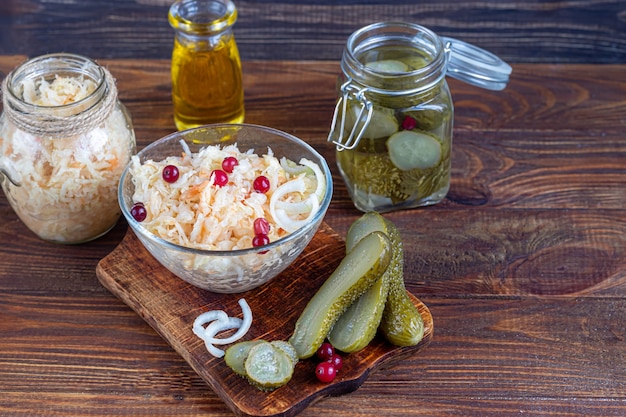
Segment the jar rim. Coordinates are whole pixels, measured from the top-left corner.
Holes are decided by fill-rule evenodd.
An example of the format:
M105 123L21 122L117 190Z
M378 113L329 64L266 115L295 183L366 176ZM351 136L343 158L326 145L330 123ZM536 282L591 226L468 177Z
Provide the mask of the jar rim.
M107 69L99 65L93 60L80 55L65 53L55 53L33 58L17 66L2 82L2 92L3 114L20 129L34 135L50 137L71 136L82 134L101 124L109 115L118 102L117 90L113 76ZM95 87L82 98L60 105L43 105L31 103L25 100L25 84L31 82L36 95L43 82L47 82L63 75L78 79L82 77L95 83ZM23 91L17 91L21 87Z
M230 0L178 0L170 6L168 14L168 20L172 28L189 34L204 35L219 33L233 26L237 19L238 14L235 4Z
M45 110L52 111L84 107L87 102L93 101L94 97L98 99L104 94L107 87L106 74L103 68L93 60L82 55L67 53L53 53L36 57L26 61L17 66L7 77L5 94L9 95L11 100L18 101L22 107L33 112ZM89 77L96 85L94 91L80 99L69 103L53 106L30 103L24 100L24 96L16 91L17 86L27 80L34 80L51 74L58 75L60 70L65 73L78 74Z
M341 64L343 72L347 77L360 84L367 86L369 90L387 93L396 89L390 87L390 82L395 86L401 86L402 93L412 93L429 89L438 84L444 79L447 61L447 57L442 40L431 30L423 26L406 22L378 22L363 27L352 33L347 40ZM370 67L360 60L359 56L366 52L381 46L389 44L407 46L425 53L431 59L423 67L407 72L383 72ZM415 88L406 88L410 85Z

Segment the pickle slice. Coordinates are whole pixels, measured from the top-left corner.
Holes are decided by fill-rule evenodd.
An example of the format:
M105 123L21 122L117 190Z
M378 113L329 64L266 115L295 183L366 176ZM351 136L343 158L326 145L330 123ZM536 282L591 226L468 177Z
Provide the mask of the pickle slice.
M270 342L274 347L282 351L286 354L287 354L294 364L294 365L298 362L298 358L297 353L295 349L289 342L280 340L276 340Z
M388 139L386 143L390 159L395 166L402 170L421 169L426 169L436 166L440 161L442 154L442 150L441 143L435 138L427 133L403 130L394 134Z
M408 71L413 71L424 68L425 67L429 64L428 60L424 57L422 56L418 56L412 55L404 58L404 61L408 68Z
M390 59L388 60L372 61L367 63L366 66L368 68L378 72L391 73L400 73L407 72L409 68L406 63L396 60L392 60Z
M400 127L394 113L393 109L378 106L374 106L370 122L364 132L362 138L367 139L377 139L387 137L397 132ZM358 126L355 135L362 129L367 113L363 112L361 119L358 120L362 107L359 103L358 105L351 105L346 118L346 127L348 132L352 131L354 126L358 121Z
M373 284L388 267L391 257L391 251L389 238L381 232L374 232L361 239L345 257L308 303L301 314L296 323L294 332L289 341L295 349L300 359L311 357L321 345L335 322L344 311Z
M292 378L295 364L288 355L271 343L266 341L261 341L250 348L249 352L244 363L246 376L251 383L260 389L265 390L272 390L286 384Z
M257 344L261 343L261 340L253 340L251 341L245 341L237 343L233 345L226 349L224 357L226 364L237 374L241 376L246 376L245 365L245 361L248 355L251 348Z

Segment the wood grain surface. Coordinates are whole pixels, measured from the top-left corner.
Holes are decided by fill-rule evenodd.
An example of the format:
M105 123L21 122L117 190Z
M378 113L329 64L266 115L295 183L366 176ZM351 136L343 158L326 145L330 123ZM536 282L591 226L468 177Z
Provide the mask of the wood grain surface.
M237 294L218 294L196 288L179 279L161 265L143 247L133 232L129 231L118 247L98 263L96 271L99 281L136 312L178 352L235 414L242 416L295 416L312 403L329 396L338 396L356 390L372 372L416 354L430 344L433 333L433 321L427 306L410 294L424 321L424 336L417 346L395 347L379 337L374 340L364 350L343 356L342 368L332 383L320 383L315 377L316 359L299 361L288 384L270 393L261 391L233 372L222 359L208 353L204 343L191 331L196 317L205 311L222 310L233 316L240 317L238 299L244 298L253 312L253 325L243 340L288 340L291 336L297 319L311 297L331 274L345 255L345 244L339 235L323 222L312 241L294 263L273 280L257 289Z
M380 372L372 373L357 391L311 404L300 416L499 416L626 416L626 210L626 65L514 64L510 85L502 92L487 92L453 80L449 82L455 104L452 185L447 198L440 205L386 215L400 227L405 248L407 288L429 307L437 330L428 348ZM128 229L122 221L105 237L81 246L59 246L40 241L16 217L4 195L0 198L0 416L232 416L232 412L174 349L137 314L100 284L96 275L96 265L122 241ZM245 61L244 70L248 122L262 124L290 132L309 142L329 160L336 190L325 220L341 237L360 213L353 208L335 165L334 149L325 141L334 103L334 82L340 68L335 60L330 62L292 61ZM117 79L121 99L131 111L140 148L173 130L168 60L101 59ZM0 76L4 76L26 56L0 56Z
M489 50L511 63L598 63L607 64L626 63L626 3L622 0L553 1L537 0L512 1L490 0L419 0L236 0L239 15L234 31L243 60L339 60L347 37L358 28L377 21L409 21L428 27L440 35L455 37ZM0 55L21 54L35 56L52 52L73 52L96 58L147 58L166 59L170 57L173 41L173 31L167 21L168 7L174 0L3 0L0 4Z

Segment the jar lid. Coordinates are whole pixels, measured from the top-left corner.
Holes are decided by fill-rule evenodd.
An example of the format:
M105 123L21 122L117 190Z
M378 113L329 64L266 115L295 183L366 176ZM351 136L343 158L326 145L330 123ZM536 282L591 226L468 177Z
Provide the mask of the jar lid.
M512 70L511 66L492 53L476 46L450 37L440 37L449 56L446 75L479 87L491 90L501 90L505 88Z

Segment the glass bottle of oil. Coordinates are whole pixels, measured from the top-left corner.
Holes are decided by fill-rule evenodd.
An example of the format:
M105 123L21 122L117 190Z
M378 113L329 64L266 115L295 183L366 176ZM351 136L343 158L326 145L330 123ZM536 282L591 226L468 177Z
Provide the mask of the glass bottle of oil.
M213 123L241 123L244 119L244 99L240 56L232 29L237 17L237 9L231 0L178 0L170 6L168 19L175 32L171 68L174 117L177 129L181 130Z

